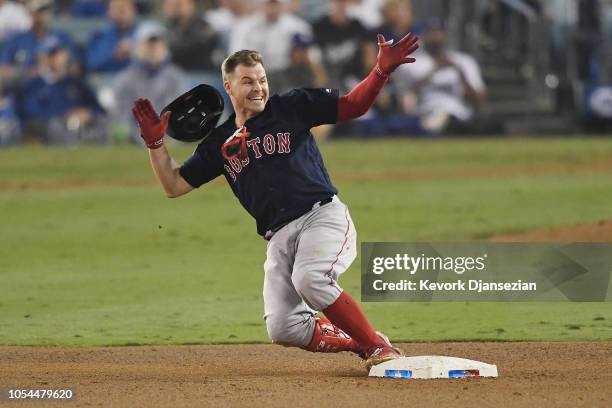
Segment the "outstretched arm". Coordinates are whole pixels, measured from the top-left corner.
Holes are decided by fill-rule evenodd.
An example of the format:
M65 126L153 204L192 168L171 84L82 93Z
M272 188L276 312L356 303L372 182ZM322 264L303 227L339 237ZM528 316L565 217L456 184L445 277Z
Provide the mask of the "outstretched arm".
M186 182L184 178L179 173L180 167L170 155L164 145L160 148L156 149L149 149L149 158L154 171L160 183L163 187L167 197L174 198L181 196L193 190L194 188Z
M379 34L377 39L379 48L376 65L365 79L355 86L348 94L342 95L339 99L338 108L337 121L343 121L353 119L365 114L372 105L393 71L402 64L407 63L413 63L415 59L408 56L418 49L418 37L410 33L401 39L398 43L394 45L392 40L385 40L384 36Z
M163 140L170 116L170 112L167 112L160 118L155 111L151 103L148 99L139 99L134 102L132 111L141 131L141 136L145 142L149 150L149 156L152 167L168 198L178 197L192 191L193 187L185 181L178 171L180 167L172 158L163 143Z

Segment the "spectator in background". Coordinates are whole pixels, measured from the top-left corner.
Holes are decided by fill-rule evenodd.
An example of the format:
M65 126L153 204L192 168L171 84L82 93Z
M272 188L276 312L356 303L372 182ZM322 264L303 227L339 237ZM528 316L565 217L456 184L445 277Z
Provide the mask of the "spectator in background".
M280 93L288 91L294 88L320 88L326 86L327 82L326 70L318 63L312 60L309 50L312 44L312 39L298 33L293 36L290 54L290 66L277 75L275 90Z
M382 6L383 24L376 31L379 33L383 34L386 39L401 39L405 33L410 32L418 34L418 30L414 27L412 5L410 0L386 0Z
M148 22L141 24L135 35L134 62L117 76L113 83L113 91L116 109L114 113L114 120L120 126L129 132L129 140L134 143L142 144L137 125L133 118L131 110L134 100L141 98L148 98L160 110L178 96L188 90L188 85L184 73L170 61L166 29L158 23Z
M0 51L6 40L15 34L24 32L29 30L31 26L31 17L27 10L22 4L12 1L0 0ZM20 127L14 104L14 99L11 94L7 92L3 89L2 79L0 76L0 147L12 146L18 143L21 137Z
M252 11L252 2L245 0L219 0L219 7L209 10L204 13L204 17L207 22L218 34L229 33L233 30L235 25L250 15Z
M0 0L0 45L4 43L8 37L15 33L22 32L29 30L31 26L31 18L25 7L21 4L13 1Z
M35 71L37 51L41 44L47 40L54 39L62 44L69 52L71 65L71 69L78 70L79 64L78 52L74 43L66 33L50 28L52 0L30 0L27 4L32 23L29 31L18 33L11 36L3 47L0 54L0 78L11 84L14 88L18 88L22 81L34 75Z
M589 80L593 73L591 63L597 55L598 49L602 44L602 39L604 35L602 20L605 19L603 11L603 4L608 2L603 2L596 0L583 0L578 2L577 6L577 15L578 19L573 36L573 40L576 44L575 49L577 54L575 58L579 77L583 80Z
M24 91L18 99L18 111L25 128L35 137L40 137L44 143L52 145L75 145L79 143L105 143L109 140L104 112L98 103L94 92L81 77L70 72L69 65L70 56L69 51L62 42L54 38L48 38L40 45L38 54L37 75L24 84Z
M224 51L218 49L219 39L217 35L201 16L197 9L196 0L164 0L164 15L168 32L168 42L174 63L188 71L216 71L223 59Z
M313 24L314 40L316 44L321 51L322 61L328 74L329 86L336 87L346 90L352 88L361 77L360 62L360 50L369 34L360 22L348 16L347 11L351 0L330 0L329 5L329 14ZM347 76L349 83L346 84Z
M10 95L4 94L0 84L0 148L15 145L21 141L21 129L14 102L14 98Z
M349 16L356 19L368 29L374 29L382 24L383 20L381 10L384 0L351 0L351 4L348 10Z
M243 20L236 24L230 36L229 53L244 49L258 50L262 55L265 61L268 79L274 88L275 77L290 66L290 55L293 36L297 34L312 36L310 24L287 11L289 0L259 0L261 10L256 14Z
M132 52L132 38L136 28L136 19L137 15L135 6L133 0L109 0L108 11L108 19L110 20L107 25L92 35L86 50L86 67L89 72L99 72L110 73L119 71L129 65Z
M410 85L418 95L416 111L420 118L420 124L426 131L434 134L439 133L461 133L469 131L476 110L483 101L485 96L485 87L478 64L473 57L461 52L452 51L447 48L447 32L441 20L434 18L427 22L425 30L422 36L423 52L416 55L416 62L412 64L406 64L398 70L396 76L398 80L396 84L403 84ZM408 90L399 88L400 95Z
M107 0L75 0L72 5L71 10L71 14L76 17L89 18L104 17L107 13Z

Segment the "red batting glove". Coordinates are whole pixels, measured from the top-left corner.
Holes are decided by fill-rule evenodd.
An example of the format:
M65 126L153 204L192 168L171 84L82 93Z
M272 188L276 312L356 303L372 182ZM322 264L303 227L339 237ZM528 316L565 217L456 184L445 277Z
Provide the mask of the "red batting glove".
M378 75L386 79L396 68L402 64L415 62L415 58L407 57L419 48L418 41L419 38L411 33L407 33L397 44L393 44L393 40L386 40L382 34L378 34L377 38L379 49L377 60L376 71Z
M165 112L161 118L156 113L152 104L148 99L139 99L134 102L132 110L134 116L140 128L140 134L146 145L150 149L157 149L163 145L163 138L165 134L171 114L171 112Z

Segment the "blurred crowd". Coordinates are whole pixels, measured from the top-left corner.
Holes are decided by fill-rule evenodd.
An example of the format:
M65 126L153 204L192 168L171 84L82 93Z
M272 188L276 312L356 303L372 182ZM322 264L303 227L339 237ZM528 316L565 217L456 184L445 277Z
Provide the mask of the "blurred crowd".
M227 0L209 1L187 0L63 0L0 0L0 146L9 146L33 140L52 145L104 144L125 141L141 143L131 113L132 101L140 97L149 98L158 110L199 82L207 82L222 89L219 66L227 54L242 49L256 49L263 55L272 94L298 87L327 87L348 91L374 67L377 53L376 34L381 33L388 39L398 40L408 32L416 32L421 38L421 47L416 56L417 62L398 69L372 109L363 117L351 124L333 129L334 135L347 134L365 136L392 134L430 135L469 132L474 117L485 97L485 86L477 61L469 55L449 47L446 23L438 17L415 21L410 0Z

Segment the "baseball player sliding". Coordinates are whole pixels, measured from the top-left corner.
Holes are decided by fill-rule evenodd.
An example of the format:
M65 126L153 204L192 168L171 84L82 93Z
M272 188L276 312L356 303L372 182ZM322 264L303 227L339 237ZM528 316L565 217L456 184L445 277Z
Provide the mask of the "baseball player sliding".
M367 77L347 94L340 96L336 89L296 89L284 94L270 96L262 56L256 51L242 50L231 55L222 64L224 87L231 100L234 112L228 120L213 130L182 165L178 165L171 157L163 143L171 112L165 112L160 118L147 98L134 101L133 112L149 151L151 166L168 197L179 197L222 175L246 210L255 218L258 233L268 241L263 290L265 317L268 334L274 343L302 348L314 352L354 352L364 359L366 368L403 355L382 333L376 332L355 300L338 285L338 278L356 258L356 232L347 207L341 202L326 170L320 152L310 131L312 127L358 118L368 110L394 70L401 64L415 62L410 56L418 47L416 35L408 34L395 44L378 34L379 51L376 65Z

